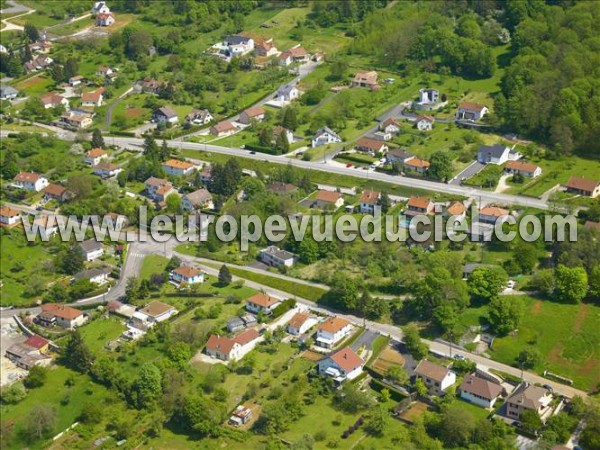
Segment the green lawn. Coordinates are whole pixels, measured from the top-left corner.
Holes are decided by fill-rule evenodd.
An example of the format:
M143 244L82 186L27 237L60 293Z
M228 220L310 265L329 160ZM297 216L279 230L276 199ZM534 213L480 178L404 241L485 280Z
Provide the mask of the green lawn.
M140 274L140 279L149 279L152 274L159 273L164 271L169 261L169 259L163 256L157 255L149 255L144 258L141 269Z
M96 354L110 341L119 337L126 328L123 324L124 318L117 316L110 316L108 319L104 318L99 318L80 328L81 335L86 342L91 351Z

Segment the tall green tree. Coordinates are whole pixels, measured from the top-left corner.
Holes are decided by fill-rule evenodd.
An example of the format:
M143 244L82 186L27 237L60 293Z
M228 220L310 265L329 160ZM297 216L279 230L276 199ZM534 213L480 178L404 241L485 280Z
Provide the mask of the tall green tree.
M219 270L218 279L219 283L221 286L225 286L229 285L232 281L232 276L228 268L224 263Z
M555 290L557 297L560 301L577 303L584 299L587 293L588 285L588 279L586 271L583 267L569 267L562 265L558 265L555 271L555 280L556 286Z
M489 301L498 296L501 291L505 287L508 280L508 276L504 270L500 267L491 266L493 267L478 267L472 272L468 280L469 289L472 296L477 299L485 301Z
M77 328L69 334L63 350L63 355L66 365L74 370L84 373L88 372L92 364L94 357L89 348L83 339L79 330Z
M92 133L92 138L91 142L92 148L99 148L104 149L105 147L105 142L103 138L101 130L97 128L95 128Z
M140 408L148 408L152 409L162 394L162 376L160 370L152 363L146 363L140 368L138 377L134 384L134 390L136 398L136 405Z
M24 32L30 42L35 42L39 40L40 36L39 32L37 28L34 24L27 22L24 26Z
M490 323L492 331L496 334L502 336L516 329L517 329L522 313L522 306L519 299L512 298L509 296L499 296L493 298L490 302L488 310L488 319Z
M431 155L430 160L429 175L433 178L442 181L447 181L452 178L453 174L452 162L449 153L446 151L436 151Z

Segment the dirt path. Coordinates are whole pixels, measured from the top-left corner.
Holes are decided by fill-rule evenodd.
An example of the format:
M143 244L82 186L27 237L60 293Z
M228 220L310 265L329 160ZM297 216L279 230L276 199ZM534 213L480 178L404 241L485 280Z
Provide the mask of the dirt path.
M541 300L537 300L534 304L531 311L533 315L534 314L539 314L542 308L542 302Z
M18 25L17 25L9 21L32 13L36 10L32 9L22 14L21 14L5 19L1 21L4 26L0 31L0 32L11 31L23 31L25 27Z
M579 309L573 327L573 332L577 333L581 331L582 326L588 314L589 310L589 305L587 304L582 304Z

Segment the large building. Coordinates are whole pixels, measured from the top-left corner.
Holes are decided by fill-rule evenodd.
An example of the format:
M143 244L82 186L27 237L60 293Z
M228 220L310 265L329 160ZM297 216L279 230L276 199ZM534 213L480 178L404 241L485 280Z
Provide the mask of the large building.
M292 253L275 246L270 246L266 248L261 250L259 254L259 259L264 263L270 266L277 267L292 267L296 259L295 255Z

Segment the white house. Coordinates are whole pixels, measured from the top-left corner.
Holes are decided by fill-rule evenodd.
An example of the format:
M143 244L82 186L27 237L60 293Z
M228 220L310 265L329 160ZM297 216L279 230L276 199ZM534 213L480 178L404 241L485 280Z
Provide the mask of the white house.
M517 386L508 398L506 402L506 413L508 418L519 420L522 413L526 410L536 411L542 420L548 417L552 410L551 402L553 397L551 392L545 388L532 385L526 382L524 382Z
M250 125L254 121L260 121L264 120L266 113L265 109L261 106L255 106L247 109L242 112L239 117L239 122L243 124Z
M455 373L445 367L426 360L421 360L414 371L415 375L423 381L429 392L439 396L443 394L445 390L456 382L456 377Z
M111 268L97 268L83 271L78 273L74 276L74 280L86 279L95 284L102 285L108 282L108 278L111 272Z
M489 112L488 108L483 105L471 102L464 102L460 103L456 113L456 120L469 120L476 121L481 119Z
M300 96L300 92L294 85L286 84L278 89L275 95L274 99L280 101L286 102L290 102L295 100Z
M105 88L99 88L95 90L90 92L83 92L81 95L81 105L84 107L100 107L103 103Z
M33 224L33 229L37 229L42 240L49 240L52 236L58 232L58 227L59 217L60 217L61 222L64 218L64 216L55 216L44 215L38 217L34 219Z
M216 335L211 335L205 347L205 353L214 358L225 361L236 361L242 358L255 347L257 343L261 340L259 332L253 328L249 328L240 333L233 338L229 338Z
M252 38L236 35L225 37L224 43L229 53L228 57L242 56L251 52L254 50L254 41Z
M290 334L296 336L301 335L305 333L318 323L318 319L314 316L308 312L297 312L292 318L289 322L286 327L286 331Z
M103 14L98 14L95 19L95 22L97 26L105 27L113 25L116 21L113 14L111 13L101 13Z
M492 408L498 398L502 395L504 388L499 384L483 378L479 377L475 374L471 374L466 376L458 389L461 398L469 402L485 408Z
M50 92L41 96L40 100L45 109L53 108L59 106L64 106L67 110L69 107L69 101L64 97L54 92Z
M70 329L83 325L89 317L81 311L67 305L52 303L41 304L41 312L36 317L36 322L43 326L49 327L55 325L57 325L63 328Z
M376 139L372 139L367 137L361 137L357 142L354 147L356 151L367 153L371 155L374 155L378 153L385 153L389 150L389 146L384 141Z
M316 342L317 345L325 348L332 348L349 334L353 328L351 322L336 316L331 316L321 323L318 328Z
M229 136L237 132L237 127L229 121L224 121L213 125L210 129L210 134L217 137L224 137Z
M326 145L334 143L341 143L342 139L339 135L329 128L330 127L325 126L318 130L312 140L311 146L314 148L322 145Z
M102 243L92 239L90 239L79 243L79 247L85 258L89 262L101 257L103 255L104 251Z
M205 279L205 275L203 271L195 267L183 265L171 271L170 275L170 279L179 284L184 283L189 284L187 285L194 284L203 283Z
M439 91L435 89L426 88L428 89L419 89L419 104L424 105L431 104L435 104L439 102Z
M0 99L3 100L10 100L14 99L18 96L19 92L19 91L11 86L6 85L2 85L1 87L0 85Z
M278 247L274 246L270 246L266 248L261 250L259 254L259 259L266 264L271 266L278 267L292 267L296 259L294 254L290 252L283 250Z
M504 168L505 172L515 175L517 174L526 177L534 178L542 174L542 168L534 164L521 161L508 161Z
M315 202L312 207L324 209L328 207L332 207L336 209L344 205L344 200L343 196L340 192L334 191L319 190L315 197Z
M145 189L149 197L155 199L158 190L164 187L169 186L173 187L168 180L154 177L149 177L145 182Z
M93 167L93 173L105 179L114 177L118 175L123 169L119 165L111 163L105 162L101 162Z
M10 227L15 226L19 223L20 215L20 211L16 209L9 207L0 207L0 225L3 227Z
M151 301L146 307L142 308L139 312L146 315L149 319L150 322L160 323L168 319L172 316L177 314L178 312L174 307L165 303L158 301Z
M434 118L430 116L425 115L421 115L416 118L415 123L416 128L420 131L428 131L432 130L434 121Z
M380 193L376 191L366 190L362 192L360 203L360 212L366 214L374 214L375 208L379 201Z
M95 148L85 153L83 161L85 164L91 167L98 165L103 159L108 157L108 153L106 151L99 148Z
M111 12L109 7L108 7L104 1L98 1L100 2L95 2L91 12L93 15L100 14L106 14Z
M483 145L479 148L477 155L477 162L484 164L492 164L501 165L505 163L509 160L510 152L511 152L510 148L504 145L500 144L496 144L491 146Z
M204 209L214 209L214 205L213 198L211 194L207 189L202 188L187 194L182 198L182 206L183 210L188 211L194 211Z
M208 109L204 109L202 110L192 110L186 117L186 122L195 125L205 125L209 123L214 119Z
M30 191L38 192L42 190L47 187L49 183L47 179L36 173L32 172L21 172L16 175L12 182L12 186L16 188L23 189Z
M379 129L384 132L390 134L395 134L399 133L401 128L400 124L396 119L392 118L388 118L379 125Z
M154 122L159 123L169 123L174 124L178 122L178 116L176 111L172 107L168 106L163 107L159 108L154 111L152 117Z
M170 176L185 176L192 172L196 169L195 165L186 161L184 161L173 159L169 159L171 160L166 161L161 164L162 169Z
M281 300L270 296L267 294L260 292L246 299L246 310L256 314L261 313L270 314L281 302Z
M318 370L320 374L328 376L338 383L341 383L346 380L351 380L359 376L362 372L363 367L365 363L363 359L358 356L350 347L346 347L320 361L318 364Z
M498 221L502 222L506 221L510 213L510 211L502 208L491 206L480 208L478 221L484 223L495 225Z

